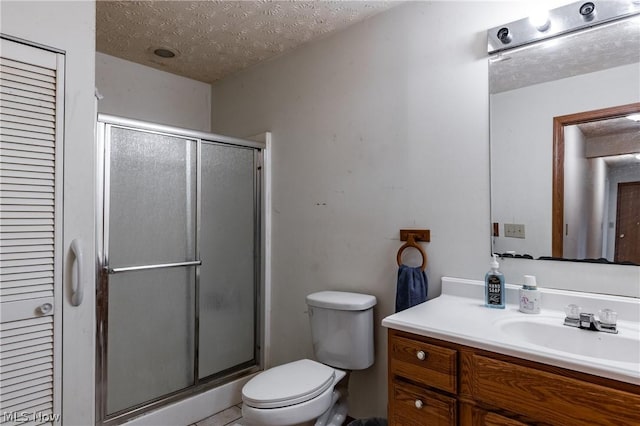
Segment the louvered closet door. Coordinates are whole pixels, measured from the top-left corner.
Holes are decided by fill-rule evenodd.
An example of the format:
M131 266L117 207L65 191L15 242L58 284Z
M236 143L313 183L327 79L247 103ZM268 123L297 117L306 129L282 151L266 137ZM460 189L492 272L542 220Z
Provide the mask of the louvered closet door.
M61 310L58 302L61 279L61 268L59 244L61 233L61 157L61 133L62 55L2 39L0 53L0 424L45 424L51 423L59 412L59 322Z

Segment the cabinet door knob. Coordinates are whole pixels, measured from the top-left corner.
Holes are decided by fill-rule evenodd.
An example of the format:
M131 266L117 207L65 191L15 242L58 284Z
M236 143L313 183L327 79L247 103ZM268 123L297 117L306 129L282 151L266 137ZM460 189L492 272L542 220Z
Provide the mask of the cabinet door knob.
M416 355L419 360L425 360L427 357L427 353L421 350L417 351Z
M415 402L415 406L417 409L421 409L423 406L423 402L421 400L417 399Z
M46 315L52 312L53 310L53 306L52 304L47 302L41 305L37 308L40 313L44 315Z

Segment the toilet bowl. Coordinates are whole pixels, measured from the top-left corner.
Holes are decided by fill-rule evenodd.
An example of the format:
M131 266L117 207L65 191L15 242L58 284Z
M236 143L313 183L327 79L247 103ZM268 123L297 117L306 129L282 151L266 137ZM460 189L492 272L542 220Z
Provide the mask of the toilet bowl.
M291 426L295 425L338 426L343 425L347 412L346 397L347 379L337 386L347 375L347 371L365 369L373 364L373 306L377 303L374 296L356 293L328 291L309 294L306 299L310 321L314 354L317 360L302 359L268 369L252 378L242 389L242 409L243 421L248 426Z
M242 391L243 404L242 409L243 420L248 425L273 426L298 425L317 419L333 407L336 397L335 386L347 373L308 359L303 359L266 370L249 381Z

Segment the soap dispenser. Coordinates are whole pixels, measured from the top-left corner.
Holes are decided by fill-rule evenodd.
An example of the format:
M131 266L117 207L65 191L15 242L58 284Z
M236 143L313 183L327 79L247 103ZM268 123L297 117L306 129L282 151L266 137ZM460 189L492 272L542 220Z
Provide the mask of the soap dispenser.
M533 314L540 314L540 306L541 294L537 287L536 277L532 275L524 275L524 285L519 291L519 311L524 313Z
M493 254L493 259L490 265L490 271L485 276L485 306L491 308L505 309L505 300L506 296L505 291L505 282L504 275L498 270L499 266L497 259L498 254Z

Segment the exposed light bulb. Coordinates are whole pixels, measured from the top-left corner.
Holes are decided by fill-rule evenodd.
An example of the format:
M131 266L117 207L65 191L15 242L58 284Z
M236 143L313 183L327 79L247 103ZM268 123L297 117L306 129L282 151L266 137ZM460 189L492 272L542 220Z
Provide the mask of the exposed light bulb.
M530 22L538 31L543 32L549 29L550 25L549 12L546 10L537 10L530 15L529 20Z

